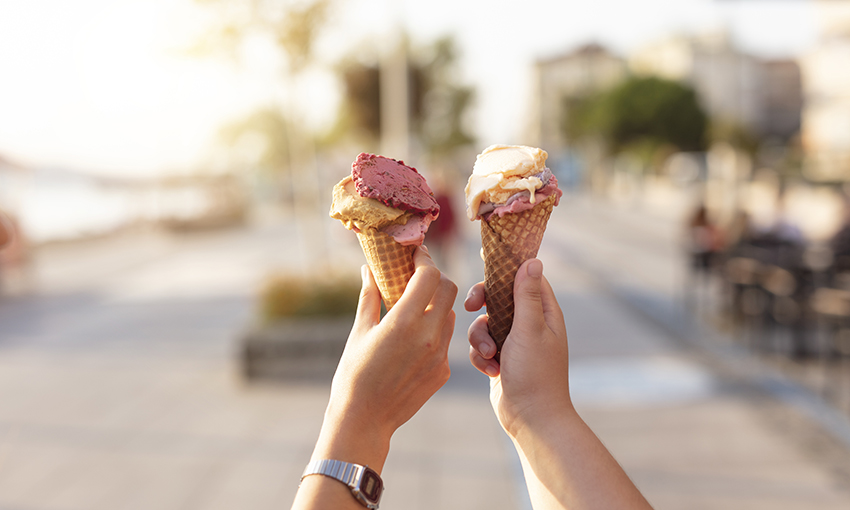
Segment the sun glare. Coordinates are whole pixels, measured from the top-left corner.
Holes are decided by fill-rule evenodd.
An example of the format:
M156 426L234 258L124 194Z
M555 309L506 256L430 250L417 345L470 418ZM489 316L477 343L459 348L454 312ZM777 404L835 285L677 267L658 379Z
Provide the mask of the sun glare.
M16 7L0 6L0 59L7 74L17 79L0 83L0 111L4 111L8 122L0 122L0 152L42 165L66 166L103 173L147 173L186 169L197 163L212 144L219 126L251 109L252 105L267 101L273 87L223 60L191 58L185 51L202 32L205 10L188 0L91 0L71 4L60 0L37 0L17 3Z

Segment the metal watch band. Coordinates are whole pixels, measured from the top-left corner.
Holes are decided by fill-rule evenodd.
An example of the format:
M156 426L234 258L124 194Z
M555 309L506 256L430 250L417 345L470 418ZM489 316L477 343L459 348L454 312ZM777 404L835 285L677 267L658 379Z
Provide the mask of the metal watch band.
M368 500L360 490L360 484L363 478L364 472L369 468L367 466L335 460L328 459L312 460L307 465L302 475L301 480L310 475L323 475L337 480L348 486L351 490L353 495L362 505L371 510L377 510L380 497L380 492L376 501ZM378 476L373 470L369 470L373 476Z

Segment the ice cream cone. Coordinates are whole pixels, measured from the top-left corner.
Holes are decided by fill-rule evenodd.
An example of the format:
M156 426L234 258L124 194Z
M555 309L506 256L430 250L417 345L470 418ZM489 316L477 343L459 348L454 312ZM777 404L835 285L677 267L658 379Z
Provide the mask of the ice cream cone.
M487 220L481 220L482 249L485 266L485 300L487 308L489 333L497 344L497 356L513 325L514 305L513 293L516 274L521 264L527 260L536 257L550 216L559 196L553 194L530 209L517 213L511 213L501 216L494 214Z
M399 244L389 235L374 229L366 229L357 233L358 238L379 289L386 308L388 312L400 298L415 269L413 258L415 246L408 246Z

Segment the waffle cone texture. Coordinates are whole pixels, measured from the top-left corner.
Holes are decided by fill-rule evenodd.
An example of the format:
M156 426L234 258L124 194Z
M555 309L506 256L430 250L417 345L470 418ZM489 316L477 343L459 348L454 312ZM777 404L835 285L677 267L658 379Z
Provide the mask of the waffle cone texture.
M360 244L380 291L385 306L388 311L395 305L402 295L415 270L413 256L416 246L407 246L399 244L391 236L371 228L357 233Z
M519 213L505 215L501 217L495 214L487 220L481 220L482 253L485 265L485 300L487 309L489 333L497 343L497 356L512 327L514 312L514 298L513 294L515 278L520 265L527 260L536 257L550 216L557 198L554 193L530 209Z

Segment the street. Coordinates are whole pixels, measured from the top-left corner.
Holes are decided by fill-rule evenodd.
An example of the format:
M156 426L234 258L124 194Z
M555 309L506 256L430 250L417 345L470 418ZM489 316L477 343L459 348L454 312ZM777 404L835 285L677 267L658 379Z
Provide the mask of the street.
M304 234L290 223L265 219L246 228L176 235L151 230L81 243L48 246L38 252L27 288L0 297L0 510L109 509L272 509L290 505L319 429L328 393L328 383L247 384L240 379L235 355L240 334L256 319L256 294L267 275L285 270L307 271L311 260L294 241ZM657 509L850 509L850 455L847 443L786 402L771 395L720 358L680 338L644 310L681 301L684 275L675 221L577 196L566 196L553 215L539 256L565 314L571 349L571 391L578 410ZM517 457L491 411L486 378L469 366L466 330L475 316L462 310L462 299L470 285L483 277L476 225L464 225L465 243L448 267L458 285L457 324L450 352L452 378L395 437L383 475L387 486L382 508L529 509ZM331 263L353 271L364 261L355 237L337 224L313 232L328 246Z

